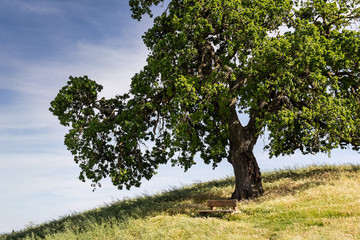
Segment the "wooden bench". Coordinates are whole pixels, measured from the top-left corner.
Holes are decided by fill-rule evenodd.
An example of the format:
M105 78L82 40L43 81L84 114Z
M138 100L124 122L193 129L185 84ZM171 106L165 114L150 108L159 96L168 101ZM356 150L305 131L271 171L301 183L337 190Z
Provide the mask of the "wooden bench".
M221 200L208 200L207 205L210 209L211 210L199 210L200 213L213 213L217 212L224 213L234 213L239 212L238 207L238 200L236 199L223 199ZM222 209L217 209L217 208L221 208Z

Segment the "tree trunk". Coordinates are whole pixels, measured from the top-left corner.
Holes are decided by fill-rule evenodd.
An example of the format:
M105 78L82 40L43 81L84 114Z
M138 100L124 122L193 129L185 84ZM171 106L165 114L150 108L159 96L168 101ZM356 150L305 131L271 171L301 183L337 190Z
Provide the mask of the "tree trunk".
M257 131L255 123L255 118L251 118L247 126L243 127L239 121L235 107L231 106L231 113L229 119L229 128L230 148L228 160L232 165L234 169L235 181L235 190L230 198L235 199L249 199L263 194L263 190L260 170L255 157L253 153L253 149L257 140Z
M235 190L230 198L235 199L247 199L251 198L256 197L263 194L263 190L262 186L261 175L256 159L253 153L253 146L249 149L245 150L240 148L238 144L231 144L230 149L230 153L229 160L233 166L234 170L235 180Z

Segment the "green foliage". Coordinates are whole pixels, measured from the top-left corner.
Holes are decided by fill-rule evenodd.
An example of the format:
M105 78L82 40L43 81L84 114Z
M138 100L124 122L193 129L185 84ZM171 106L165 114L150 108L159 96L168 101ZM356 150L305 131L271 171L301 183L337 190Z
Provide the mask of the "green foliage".
M0 240L23 239L237 239L240 235L242 239L360 239L360 203L358 197L358 190L360 186L360 166L314 166L301 169L291 169L268 173L264 173L264 186L267 191L264 196L256 199L240 202L239 206L242 213L236 214L223 214L203 216L197 213L197 209L205 209L207 199L224 198L230 194L233 188L233 178L229 178L205 183L196 184L179 189L173 189L154 196L146 196L120 201L89 211L70 215L38 226L34 226L12 234L0 236Z
M317 0L309 1L273 0L259 1L241 0L175 0L169 1L153 0L129 0L134 18L140 20L144 14L151 14L151 8L160 4L168 4L162 14L154 19L154 25L142 37L150 52L146 66L133 77L129 94L106 100L97 98L97 92L103 88L86 77L71 78L51 104L51 111L59 118L60 123L71 128L65 139L65 143L81 168L80 180L88 178L95 184L108 175L117 187L139 186L142 178L151 179L160 164L170 162L174 165L181 165L186 170L195 164L194 158L198 153L205 163L215 166L229 156L230 134L237 134L237 138L248 136L255 140L267 129L270 141L266 148L270 150L270 156L295 153L296 149L306 153L328 152L337 147L352 147L359 151L360 141L360 38L358 28L354 27L360 16L359 1L332 0L328 1ZM247 126L241 126L236 113L247 113L250 119ZM236 123L247 130L238 134L229 131L229 125Z
M291 154L298 148L304 153L328 152L334 148L351 145L355 150L359 150L359 105L360 101L359 66L359 31L349 30L352 19L356 19L360 16L358 8L353 8L357 3L350 1L344 2L340 1L336 2L313 1L307 2L304 6L295 12L295 16L289 23L293 30L270 40L264 44L255 61L260 62L253 70L257 74L262 72L267 75L258 75L258 86L251 86L249 94L258 94L263 97L268 97L270 93L276 101L285 101L275 112L269 111L265 114L264 123L270 132L270 143L267 147L272 155ZM271 98L263 100L275 105ZM255 93L260 89L260 93Z
M132 17L140 21L142 17L142 15L147 14L151 17L153 16L151 12L151 6L153 5L157 6L160 2L164 2L166 0L129 0L129 4L131 8L132 13Z
M153 175L157 164L164 161L161 155L156 153L158 145L154 147L153 156L147 150L145 154L141 154L140 145L142 139L147 140L153 136L153 133L142 133L148 122L140 112L147 111L146 106L137 105L127 108L127 104L131 105L133 100L127 101L128 95L121 96L108 100L103 99L97 100L97 92L103 88L85 76L83 77L70 77L68 84L61 89L57 96L51 103L50 111L59 118L61 124L72 127L65 136L65 144L75 157L75 161L82 169L79 179L85 181L85 177L95 182L100 185L99 181L103 178L109 176L114 184L121 188L124 184L128 189L132 186L139 186L142 178L148 179Z

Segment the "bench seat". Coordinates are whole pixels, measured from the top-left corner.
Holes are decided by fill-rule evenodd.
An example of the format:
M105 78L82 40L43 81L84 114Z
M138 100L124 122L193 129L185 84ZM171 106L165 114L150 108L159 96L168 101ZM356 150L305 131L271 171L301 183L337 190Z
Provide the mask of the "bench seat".
M208 200L207 205L210 209L206 210L199 210L200 213L217 213L215 212L224 213L234 213L239 212L238 207L238 200L236 199L222 199L220 200ZM220 208L222 209L217 209Z

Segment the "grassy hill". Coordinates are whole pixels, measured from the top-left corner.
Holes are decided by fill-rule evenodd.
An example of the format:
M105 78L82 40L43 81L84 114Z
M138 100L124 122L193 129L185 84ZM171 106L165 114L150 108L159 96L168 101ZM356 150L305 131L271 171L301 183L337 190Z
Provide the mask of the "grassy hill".
M82 213L71 215L56 221L50 222L8 235L0 236L0 239L84 239L185 239L319 239L360 239L360 166L315 166L302 169L278 171L263 174L263 180L265 192L264 196L252 200L239 202L241 213L235 214L216 214L201 216L196 210L206 208L206 200L211 199L226 198L230 196L234 186L232 178L197 184L165 192L159 195L147 196L116 202L110 205Z

